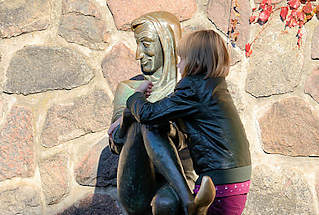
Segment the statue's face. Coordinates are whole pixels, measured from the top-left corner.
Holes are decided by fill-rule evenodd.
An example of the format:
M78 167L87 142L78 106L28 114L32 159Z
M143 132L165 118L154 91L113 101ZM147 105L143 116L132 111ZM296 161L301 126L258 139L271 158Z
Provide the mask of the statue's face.
M150 75L154 74L159 69L163 66L164 59L163 61L163 52L159 37L156 30L153 25L154 24L149 23L145 23L136 27L134 33L137 44L136 57L137 60L140 60L142 71L145 75Z

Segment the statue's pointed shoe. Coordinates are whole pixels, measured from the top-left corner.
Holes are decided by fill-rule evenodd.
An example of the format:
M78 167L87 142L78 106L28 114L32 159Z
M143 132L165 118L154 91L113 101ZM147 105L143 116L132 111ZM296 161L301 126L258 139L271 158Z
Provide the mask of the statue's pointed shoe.
M204 176L201 183L200 188L194 200L195 206L196 204L197 211L196 215L206 215L208 210L208 209L213 202L215 198L216 194L216 190L214 185L210 177L206 176Z

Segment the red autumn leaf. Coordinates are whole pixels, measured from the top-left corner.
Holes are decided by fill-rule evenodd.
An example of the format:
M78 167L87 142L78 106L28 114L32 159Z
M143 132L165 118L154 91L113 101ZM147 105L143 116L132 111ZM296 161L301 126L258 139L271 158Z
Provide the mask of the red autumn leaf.
M297 10L292 10L291 12L291 16L295 18L297 17Z
M251 46L248 42L245 46L245 51L246 57L250 57L251 53L252 54Z
M253 12L258 8L253 8L252 11Z
M304 6L303 7L302 11L307 14L310 14L312 11L312 4L310 2L306 2L308 3Z
M272 4L272 0L264 0L260 3L262 4L266 4L271 5Z
M305 13L301 12L302 11L297 11L296 16L298 21L299 20L304 21L305 17Z
M297 21L295 17L291 15L289 15L286 23L286 26L290 27L288 28L294 27L298 25Z
M265 10L266 11L262 11L260 14L258 19L259 23L263 24L268 21L268 20L270 16L270 15L269 11Z
M285 21L288 13L288 7L287 6L285 7L281 7L281 9L280 16L282 21Z
M249 22L250 24L254 22L256 18L256 16L251 16L249 20Z
M300 0L290 0L288 3L288 4L290 7L290 8L294 9L298 9L299 8L301 4Z

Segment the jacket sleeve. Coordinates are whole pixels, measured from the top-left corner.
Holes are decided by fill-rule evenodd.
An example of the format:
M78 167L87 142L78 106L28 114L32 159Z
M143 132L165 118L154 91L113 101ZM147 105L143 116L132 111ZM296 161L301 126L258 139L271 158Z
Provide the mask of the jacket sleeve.
M147 101L143 93L139 92L134 93L127 101L127 106L131 112L138 122L145 123L158 123L164 121L172 120L183 117L188 116L197 112L199 103L195 92L192 88L191 81L182 79L178 84L173 93L166 97L154 103L151 103Z

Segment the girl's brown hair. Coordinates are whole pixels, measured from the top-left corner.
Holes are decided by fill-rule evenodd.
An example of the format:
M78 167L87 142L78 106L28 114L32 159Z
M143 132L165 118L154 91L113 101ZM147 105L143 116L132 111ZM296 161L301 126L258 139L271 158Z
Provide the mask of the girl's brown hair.
M186 37L181 40L177 49L177 53L181 58L185 60L185 68L182 72L182 77L198 74L206 74L205 79L209 77L225 77L228 75L229 71L230 58L227 49L223 40L215 31L211 30L203 30L201 31L193 32Z

